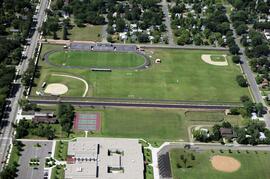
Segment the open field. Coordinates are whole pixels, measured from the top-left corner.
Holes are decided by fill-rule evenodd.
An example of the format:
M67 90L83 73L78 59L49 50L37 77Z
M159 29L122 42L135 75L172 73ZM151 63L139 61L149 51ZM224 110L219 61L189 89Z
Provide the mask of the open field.
M184 149L175 149L170 152L170 157L172 170L174 179L191 179L206 178L229 179L227 178L234 179L239 179L270 178L270 174L268 170L270 163L270 153L250 151L246 152L247 151L232 151L232 154L228 151L223 151L223 154L219 151L204 151L199 153L187 151L182 150ZM230 173L225 172L221 172L213 168L210 159L214 156L218 156L216 155L223 156L227 156L232 157L237 160L241 163L241 167L237 171ZM187 161L187 165L190 166L189 168L185 167L180 158L180 156L190 156L189 152L193 154L195 159L194 160L188 159ZM182 168L177 167L178 162Z
M153 64L149 69L140 71L134 70L115 70L111 72L93 72L88 70L78 69L68 69L50 66L41 60L39 64L41 67L41 75L39 81L37 78L35 82L39 88L47 75L53 73L63 73L81 77L85 79L91 87L91 95L95 97L137 98L160 99L170 99L190 101L232 102L238 102L241 95L249 95L248 89L239 87L234 78L241 73L239 67L232 63L230 57L228 57L229 65L227 66L216 66L207 64L201 60L201 54L207 54L220 55L226 52L195 50L182 50L160 49L149 49L146 53L151 53L152 59L160 58L163 62L160 64ZM43 45L42 54L49 50L55 49L56 46L48 45Z
M83 41L93 41L97 42L101 41L101 32L102 26L91 26L89 25L85 27L79 27L75 26L71 29L68 30L68 39L72 40Z
M98 109L82 108L78 108L77 111L81 113L98 112L101 114L101 119L102 123L101 132L93 133L94 136L115 137L140 138L146 139L147 141L154 142L175 141L183 140L188 141L188 127L192 125L213 125L217 123L215 118L208 119L197 121L193 115L188 118L185 116L186 110L170 109L154 109L148 108L144 109L130 108L114 108ZM240 117L230 118L234 116L226 116L227 119L231 119L231 123L237 123L241 124L245 120ZM220 112L213 112L211 117L217 116L225 118L225 114ZM204 115L205 112L198 112L197 116ZM90 136L92 134L87 134Z
M50 63L55 64L61 66L65 66L86 67L96 67L100 68L115 67L135 67L144 64L144 57L134 53L105 52L97 52L91 51L93 52L87 51L59 51L52 53L49 57L49 59Z
M205 121L214 122L219 122L223 121L225 116L224 113L225 112L213 112L209 111L211 112L205 111L207 112L197 111L189 111L185 113L186 118L191 121L202 121L207 122Z

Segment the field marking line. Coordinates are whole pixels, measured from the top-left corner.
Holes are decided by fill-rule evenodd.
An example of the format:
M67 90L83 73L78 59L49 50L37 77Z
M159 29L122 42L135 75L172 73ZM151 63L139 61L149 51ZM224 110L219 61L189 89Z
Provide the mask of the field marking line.
M82 81L85 85L85 90L83 95L81 96L84 97L85 97L89 89L89 85L88 84L84 79L74 76L61 74L50 74L53 76L59 76L71 78L76 79Z

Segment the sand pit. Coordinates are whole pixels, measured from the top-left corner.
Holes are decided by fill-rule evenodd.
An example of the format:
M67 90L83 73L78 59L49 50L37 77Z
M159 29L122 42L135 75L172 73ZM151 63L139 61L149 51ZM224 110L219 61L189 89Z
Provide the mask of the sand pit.
M205 54L201 56L201 58L204 62L212 65L221 66L228 66L228 64L227 60L226 55L222 55L225 59L225 61L223 62L214 61L211 59L211 55L207 54ZM215 56L217 56L216 54Z
M67 93L68 89L69 88L65 85L60 83L52 83L50 84L46 87L46 88L44 92L52 95L61 95Z
M219 171L226 172L234 172L238 170L241 167L241 163L237 160L231 157L225 156L216 155L211 158L211 163L214 168Z

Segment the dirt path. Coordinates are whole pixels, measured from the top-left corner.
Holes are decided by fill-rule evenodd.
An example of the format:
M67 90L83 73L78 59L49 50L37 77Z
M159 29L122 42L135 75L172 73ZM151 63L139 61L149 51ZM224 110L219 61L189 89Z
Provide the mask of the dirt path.
M86 96L89 89L89 85L88 84L84 79L74 76L61 74L52 74L52 76L58 76L71 78L76 79L82 81L85 85L85 90L83 95L81 96L84 97Z

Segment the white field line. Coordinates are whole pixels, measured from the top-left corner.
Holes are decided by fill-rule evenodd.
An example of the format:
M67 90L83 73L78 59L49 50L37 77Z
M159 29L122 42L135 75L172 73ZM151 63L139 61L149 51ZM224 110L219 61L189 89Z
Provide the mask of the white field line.
M82 81L85 85L85 90L83 95L81 96L84 97L86 96L89 89L89 85L88 84L84 79L74 76L67 75L61 74L50 74L53 76L59 76L71 78L76 79Z

